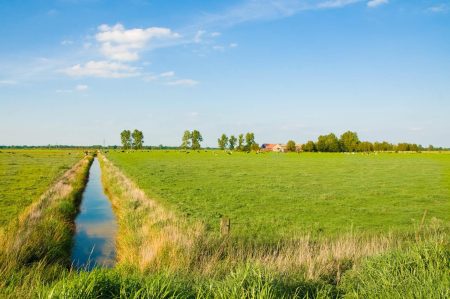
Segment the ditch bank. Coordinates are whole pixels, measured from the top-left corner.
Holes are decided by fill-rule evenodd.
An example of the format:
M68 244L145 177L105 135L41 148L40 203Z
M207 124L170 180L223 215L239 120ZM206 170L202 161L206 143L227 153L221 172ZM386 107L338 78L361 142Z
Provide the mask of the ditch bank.
M72 238L74 229L73 220L77 214L82 192L85 188L88 177L88 171L93 160L93 156L86 156L78 162L70 169L35 202L30 206L0 234L0 271L5 273L12 269L37 263L50 265L57 264L64 266L70 266L70 254L72 246Z

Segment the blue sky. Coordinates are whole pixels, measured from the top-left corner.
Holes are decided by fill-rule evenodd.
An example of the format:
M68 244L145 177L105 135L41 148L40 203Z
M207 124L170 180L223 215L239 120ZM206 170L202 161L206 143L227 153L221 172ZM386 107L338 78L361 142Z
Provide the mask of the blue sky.
M349 129L357 131L362 140L400 142L404 141L450 147L450 0L401 1L397 0L314 0L181 1L159 0L112 1L100 0L35 1L0 1L0 144L104 144L119 144L120 130L138 128L144 132L146 144L179 145L184 129L199 129L204 137L204 145L215 146L218 135L254 131L258 142L286 142L289 138L301 143L330 132L340 134Z

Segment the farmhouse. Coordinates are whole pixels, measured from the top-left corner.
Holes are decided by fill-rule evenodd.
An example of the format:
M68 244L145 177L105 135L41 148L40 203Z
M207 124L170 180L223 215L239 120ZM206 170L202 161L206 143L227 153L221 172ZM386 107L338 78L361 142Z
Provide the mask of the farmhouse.
M286 146L281 144L263 144L261 148L262 151L266 151L281 152L285 152L286 150Z
M266 143L261 146L261 151L265 151L270 152L270 151L275 152L287 152L287 145L283 144L274 144ZM302 145L300 144L296 144L296 151L298 152L302 151Z

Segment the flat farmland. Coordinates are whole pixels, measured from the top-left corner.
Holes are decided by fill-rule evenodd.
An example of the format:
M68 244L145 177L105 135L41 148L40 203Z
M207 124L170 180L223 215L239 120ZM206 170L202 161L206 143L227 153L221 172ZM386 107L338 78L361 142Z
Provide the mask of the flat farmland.
M393 153L373 154L329 154L321 153L283 154L227 153L220 151L183 152L179 151L151 151L147 152L108 152L107 157L137 183L150 197L191 220L205 223L209 231L215 234L219 231L219 223L222 216L231 217L232 237L268 242L305 233L322 236L335 236L343 232L353 231L362 233L409 232L418 226L425 211L427 222L434 218L447 223L450 217L450 154L397 154Z
M0 227L4 226L12 219L16 217L28 206L49 188L54 181L73 165L82 158L81 151L57 150L12 150L2 149L0 152Z

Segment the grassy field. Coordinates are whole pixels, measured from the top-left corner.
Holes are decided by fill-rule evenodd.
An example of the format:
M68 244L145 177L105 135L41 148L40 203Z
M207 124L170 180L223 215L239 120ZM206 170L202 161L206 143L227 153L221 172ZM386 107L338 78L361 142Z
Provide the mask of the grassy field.
M331 236L350 231L362 233L380 233L390 231L404 232L411 231L418 226L425 211L428 219L436 218L446 222L450 219L450 154L400 154L390 153L365 155L333 154L283 154L227 153L219 151L197 152L154 151L129 153L111 152L106 156L120 168L152 198L191 220L205 223L209 231L217 233L221 216L231 217L233 237L267 242L304 233Z
M54 181L77 162L81 159L81 151L53 150L0 150L0 227L4 226L12 219L18 216L22 210L40 197L50 186Z
M76 270L70 267L73 225L92 157L80 158L62 151L15 151L15 154L0 152L0 158L28 175L7 181L17 190L12 193L4 182L0 187L0 194L35 194L27 206L22 198L11 203L20 220L9 224L7 229L0 233L0 297L5 298L426 298L448 298L450 286L448 271L449 243L448 236L450 177L450 154L389 154L367 155L323 154L247 154L243 153L158 151L125 153L113 152L99 156L102 169L102 181L118 219L117 264L113 269ZM220 238L218 224L222 215L232 217L232 238ZM36 180L36 173L47 178L47 188L40 184L22 191ZM39 155L41 161L34 164L27 160ZM70 163L75 164L69 171L63 172ZM421 219L425 209L427 213L424 223ZM239 241L257 240L256 244Z

